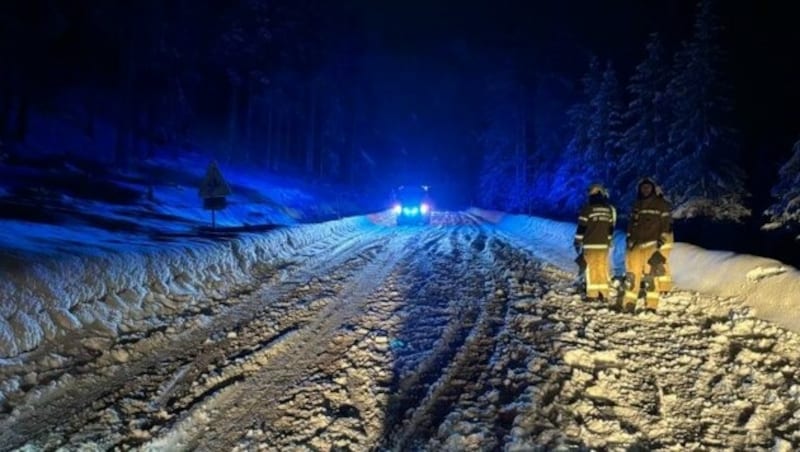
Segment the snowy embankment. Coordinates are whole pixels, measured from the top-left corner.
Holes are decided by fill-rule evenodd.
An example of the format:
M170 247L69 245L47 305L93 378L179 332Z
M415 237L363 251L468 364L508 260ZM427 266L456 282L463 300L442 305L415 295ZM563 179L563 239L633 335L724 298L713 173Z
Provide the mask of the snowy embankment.
M110 336L146 329L159 317L191 306L197 301L213 299L218 300L240 287L250 283L259 273L260 266L274 266L296 249L327 237L343 235L355 231L367 221L362 216L320 224L288 227L261 234L244 235L229 241L169 245L158 251L143 253L129 252L109 253L99 256L55 257L11 269L3 269L0 279L0 359L9 360L35 349L42 343L74 332Z
M800 271L777 260L757 256L736 254L728 251L711 251L690 244L677 242L671 254L673 277L677 289L700 292L721 297L738 297L748 306L752 308L755 316L775 323L794 332L800 333L800 316L794 312L800 305ZM519 215L507 215L475 209L472 213L492 222L501 230L522 238L530 245L528 250L538 257L568 271L576 270L572 246L575 224ZM618 231L614 237L613 257L615 274L624 274L624 233Z
M361 216L322 224L290 227L263 234L244 235L229 241L171 245L157 251L143 253L131 251L79 257L54 257L14 269L4 269L0 284L0 359L11 359L36 348L45 341L61 337L70 332L115 336L148 328L158 316L191 306L199 300L221 299L237 288L247 284L258 274L260 266L274 265L292 251L326 237L353 232L369 220ZM674 280L678 289L694 291L725 297L739 297L760 317L793 331L800 332L800 316L793 315L793 307L800 305L800 271L771 259L703 249L689 244L677 243L672 254ZM473 210L471 213L495 224L500 230L521 238L532 254L568 271L575 270L572 242L574 224L532 217ZM615 273L623 273L624 235L617 232L614 251Z

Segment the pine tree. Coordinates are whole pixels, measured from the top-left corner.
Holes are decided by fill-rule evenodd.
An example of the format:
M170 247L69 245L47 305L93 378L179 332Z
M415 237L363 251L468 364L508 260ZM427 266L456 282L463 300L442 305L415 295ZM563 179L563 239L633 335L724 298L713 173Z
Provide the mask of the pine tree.
M794 144L793 153L787 161L780 169L778 173L778 180L772 189L771 194L777 200L765 213L770 216L773 226L789 225L796 226L800 224L800 139Z
M617 168L617 162L620 155L619 148L620 144L622 117L622 110L620 99L619 86L615 72L610 62L608 62L602 76L601 82L590 104L592 111L590 126L591 147L597 152L594 157L600 174L599 181L616 190L617 186L615 181Z
M581 193L584 187L603 176L604 170L597 164L601 161L602 150L599 145L602 135L598 130L596 123L597 117L595 113L595 100L599 93L603 82L603 75L600 68L600 63L596 57L591 57L588 72L582 77L582 100L573 105L568 111L569 123L572 130L572 137L567 146L566 153L567 159L562 163L561 168L575 167L579 170L566 181L558 181L559 184L568 183L566 195L571 197L573 193Z
M609 62L602 72L597 58L592 58L586 75L582 78L583 90L583 100L575 104L568 113L573 134L566 150L567 159L558 166L554 183L554 192L558 195L555 201L566 206L571 206L576 198L582 203L583 191L590 183L599 182L609 185L613 185L615 165L618 156L621 121L621 109L618 84L615 72ZM559 192L558 187L564 187Z
M627 127L621 138L621 144L624 153L619 160L617 171L618 182L617 187L622 191L621 201L629 205L635 196L635 185L639 178L646 176L654 177L658 180L663 180L667 174L664 168L658 164L660 157L667 151L668 137L667 121L669 113L665 99L665 91L668 80L668 65L664 57L664 49L658 33L652 33L646 47L647 56L636 68L627 89L631 97L624 116L624 122Z
M554 199L555 189L561 187L554 183L556 172L564 157L564 147L570 135L567 116L568 95L571 91L571 82L562 76L550 73L538 74L536 86L531 99L530 132L531 152L529 158L530 175L528 184L530 212L549 216L562 214L561 207Z
M711 0L701 0L694 26L694 36L676 53L673 76L666 87L672 113L672 121L669 128L669 149L658 164L660 170L665 172L663 182L684 216L702 215L720 219L739 219L750 214L742 203L747 194L742 170L737 166L738 149L735 141L736 131L727 125L726 116L730 112L732 103L728 95L729 90L719 69L723 54L716 39L720 30L719 19L713 14Z
M494 147L485 151L483 155L482 168L479 182L480 188L479 201L483 206L500 208L504 210L509 207L509 197L511 190L511 184L512 180L507 176L513 171L506 154L506 149L499 147Z

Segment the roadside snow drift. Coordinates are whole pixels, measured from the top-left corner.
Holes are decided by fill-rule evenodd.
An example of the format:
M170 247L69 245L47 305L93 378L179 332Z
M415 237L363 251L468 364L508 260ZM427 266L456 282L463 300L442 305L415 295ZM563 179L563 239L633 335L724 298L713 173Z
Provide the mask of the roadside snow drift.
M725 297L739 297L756 310L754 314L763 319L771 321L794 332L800 332L800 316L797 311L800 306L800 271L776 260L757 256L735 254L727 251L710 251L687 243L676 243L672 256L675 283L679 286L700 292L712 293Z
M355 217L344 220L279 229L266 234L245 235L223 242L189 242L183 245L170 245L161 250L146 252L109 252L94 256L56 257L12 269L4 269L0 284L0 358L9 359L34 349L43 342L67 333L87 330L94 333L113 337L120 332L137 331L147 326L151 319L202 299L220 299L235 288L251 281L259 272L259 266L274 264L295 249L331 235L343 235L373 223L363 217ZM795 332L800 332L800 318L791 310L800 304L800 272L776 260L705 249L684 243L676 243L672 255L674 280L678 288L726 297L739 297L761 317ZM533 217L512 215L473 209L469 213L496 225L502 232L516 236L530 253L568 271L574 270L572 243L574 224ZM619 231L615 236L614 261L615 273L621 273L624 268L624 235Z
M363 216L320 224L289 227L262 234L245 235L223 242L205 241L166 246L161 250L144 253L127 252L107 253L99 256L57 257L4 269L0 283L0 358L9 359L34 349L44 341L81 330L112 337L121 332L132 332L147 327L151 319L203 299L222 299L227 293L257 277L262 266L273 266L291 251L326 237L350 233L366 224Z
M673 277L676 288L726 297L739 297L747 305L754 309L754 315L795 332L800 332L800 316L794 311L800 307L800 271L777 260L749 255L741 255L726 251L713 251L689 244L677 242L671 254ZM520 215L505 215L501 213L473 209L471 213L493 223L502 230L520 238L527 244L526 248L536 256L568 271L576 270L572 245L576 224ZM624 274L624 233L618 230L614 237L613 261L615 274Z

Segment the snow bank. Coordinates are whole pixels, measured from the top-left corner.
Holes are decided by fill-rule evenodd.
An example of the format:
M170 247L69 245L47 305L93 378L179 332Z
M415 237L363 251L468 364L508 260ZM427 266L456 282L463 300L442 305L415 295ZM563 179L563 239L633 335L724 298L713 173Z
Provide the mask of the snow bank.
M673 278L676 288L726 297L737 297L753 309L756 316L771 321L789 330L800 333L800 314L794 310L800 309L800 271L777 260L749 255L741 255L726 251L713 251L679 241L674 247L671 255ZM518 215L510 215L473 209L471 213L495 224L499 229L522 239L527 243L526 249L538 257L568 271L576 271L572 246L576 224ZM612 254L615 274L622 274L624 270L624 233L618 230L614 237Z
M755 310L755 314L759 317L773 322L795 332L800 332L800 282L800 271L777 260L751 255L741 255L726 251L710 251L687 243L676 243L672 254L674 281L680 287L727 297L739 297Z
M259 268L278 262L296 249L323 239L355 232L367 223L363 216L315 225L304 225L275 230L268 233L247 235L225 242L207 242L168 246L161 250L146 253L122 252L91 256L52 258L0 270L0 358L12 358L34 349L44 341L59 337L68 332L89 329L101 334L114 336L122 329L137 328L155 316L201 299L220 298L232 289L250 281Z

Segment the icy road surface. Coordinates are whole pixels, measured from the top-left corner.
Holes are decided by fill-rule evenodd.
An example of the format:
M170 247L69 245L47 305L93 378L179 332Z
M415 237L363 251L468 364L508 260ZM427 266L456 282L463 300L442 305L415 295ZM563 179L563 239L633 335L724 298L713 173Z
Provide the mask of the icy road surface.
M290 260L268 264L253 286L243 288L237 296L176 313L174 324L141 334L62 344L50 352L79 357L73 365L37 375L22 366L5 368L1 377L15 376L28 383L11 392L0 413L0 449L83 450L527 450L565 446L618 449L703 450L721 448L741 450L787 450L800 448L800 341L795 334L751 317L740 302L677 291L664 299L660 314L619 314L600 303L585 303L574 292L572 275L543 263L520 246L527 238L507 235L466 215L433 227L367 228L300 247ZM708 307L723 305L729 314L710 316Z

